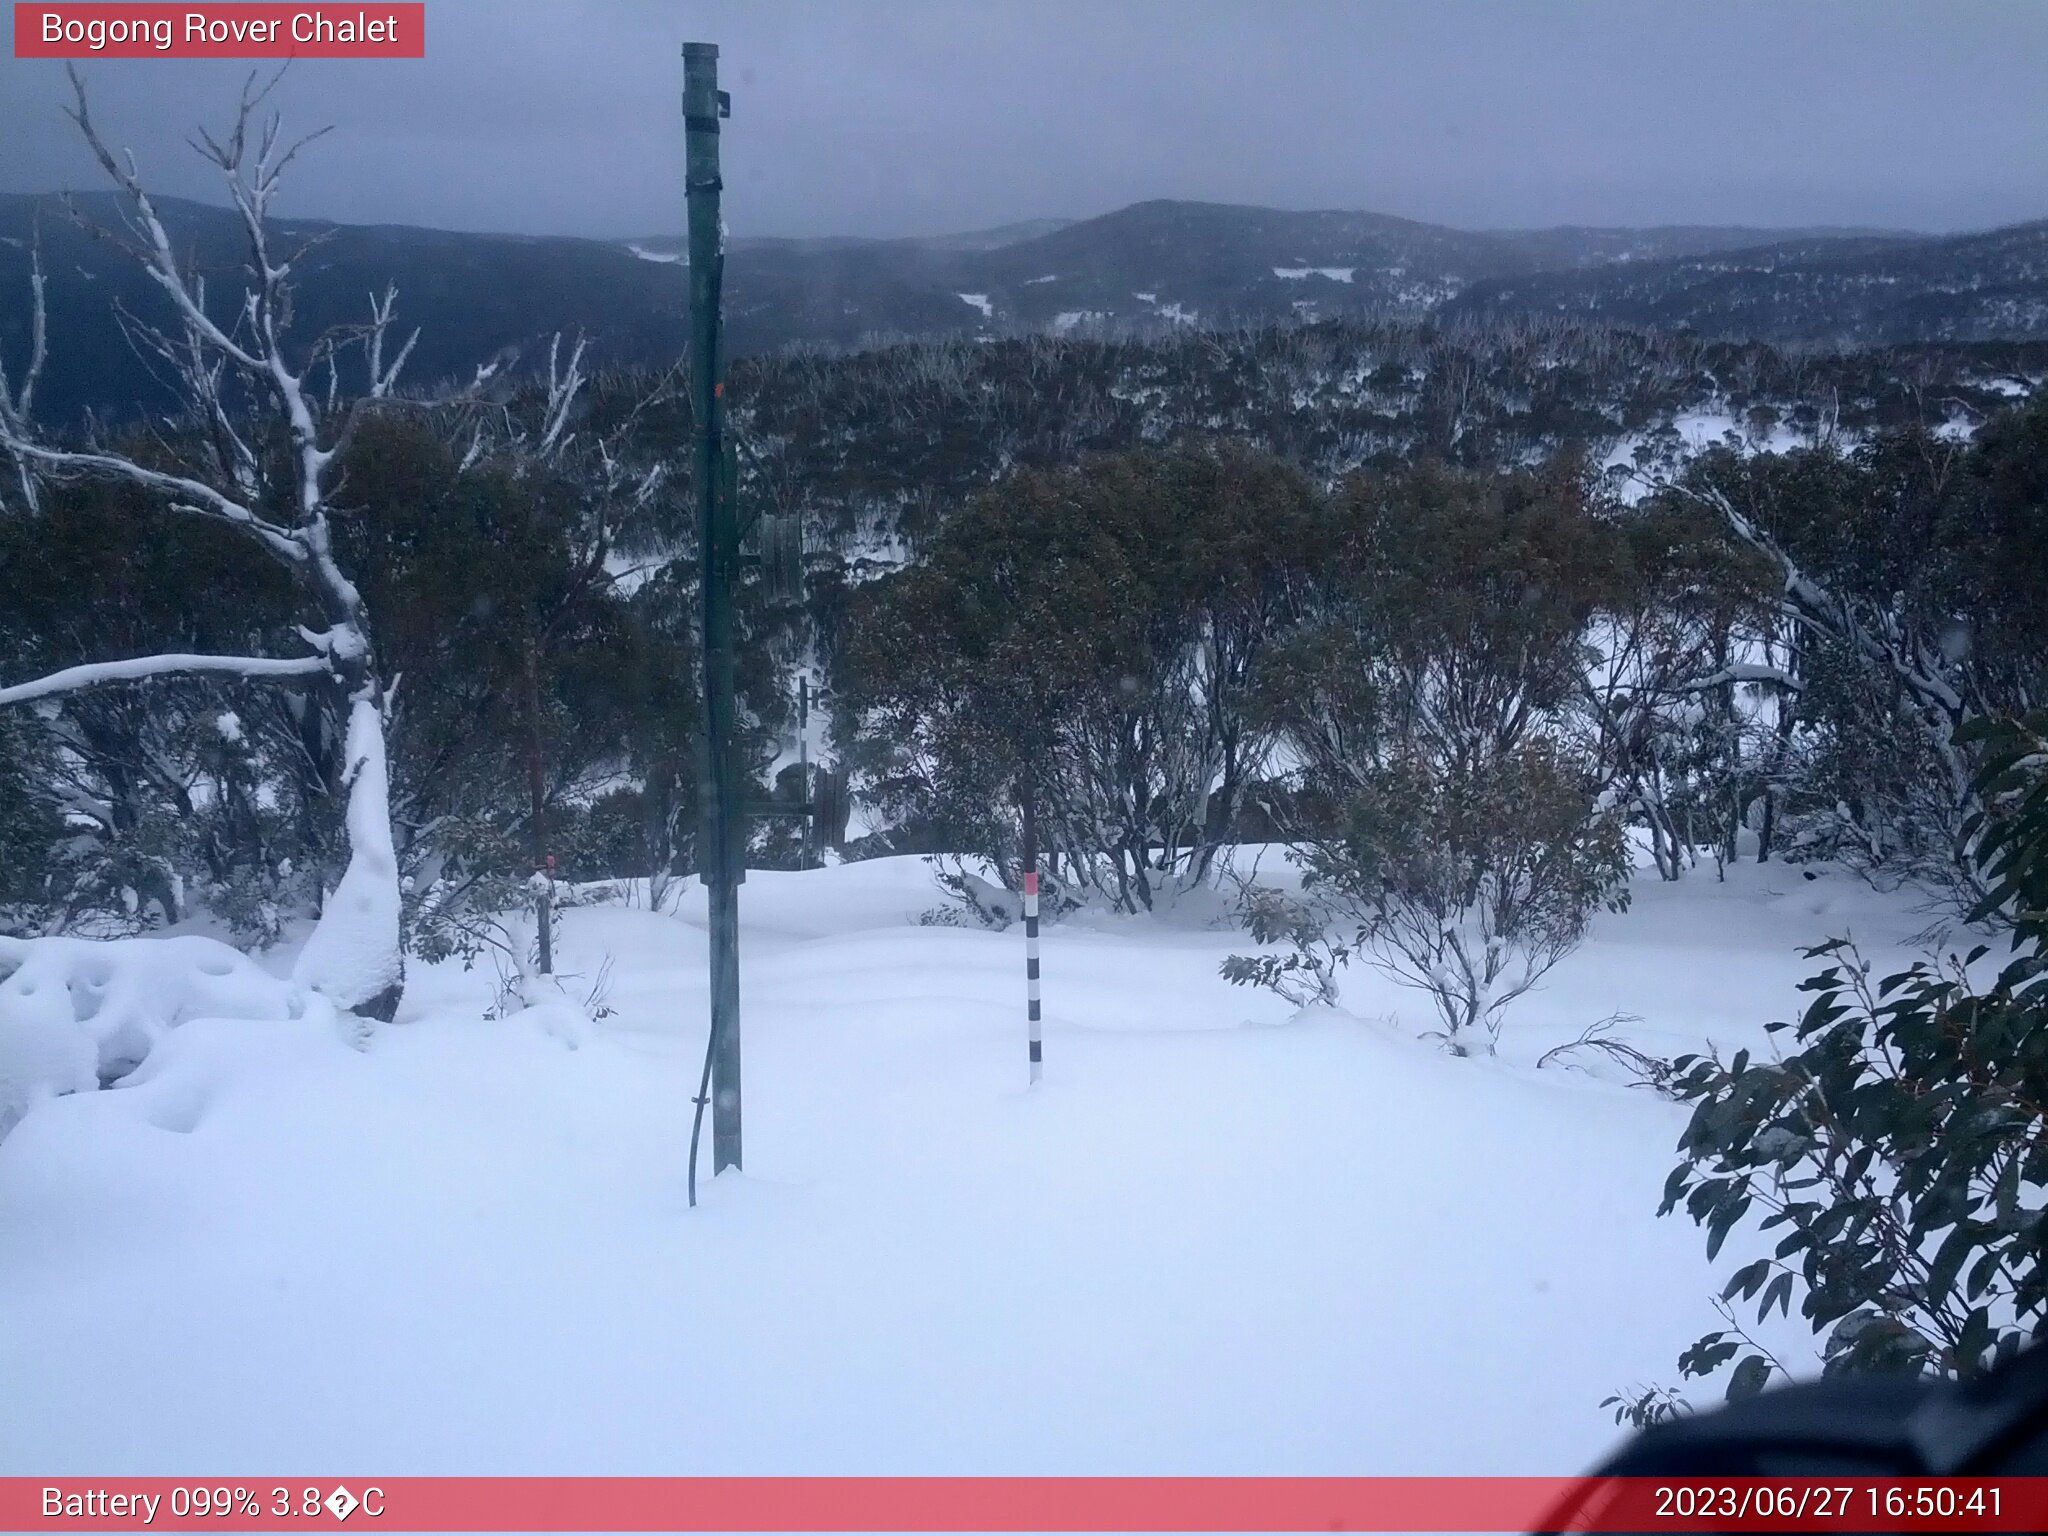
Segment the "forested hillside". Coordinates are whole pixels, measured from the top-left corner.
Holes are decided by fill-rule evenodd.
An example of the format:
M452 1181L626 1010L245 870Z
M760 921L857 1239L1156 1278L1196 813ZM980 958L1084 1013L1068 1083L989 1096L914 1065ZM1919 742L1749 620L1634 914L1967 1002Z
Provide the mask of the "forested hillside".
M1973 235L1934 239L1774 240L1757 248L1667 259L1593 272L1535 274L1476 283L1448 307L1458 313L1572 315L1624 324L1697 330L1700 334L1855 347L1914 341L1968 341L2042 335L2048 319L2048 222L2035 222Z
M728 337L734 356L768 355L789 346L861 348L912 338L1086 334L1154 338L1180 330L1325 320L1356 324L1458 314L1583 318L1803 346L2037 339L2048 333L2040 225L1939 239L1862 231L1689 227L1472 232L1364 212L1305 212L1158 200L1077 222L1044 221L947 239L735 239L725 263ZM293 256L294 295L307 333L355 320L365 295L395 284L421 337L410 370L415 383L438 383L503 353L530 372L555 332L585 334L610 364L661 367L681 353L684 268L674 239L611 241L478 234L278 218L275 237ZM56 346L43 387L45 412L67 421L88 409L114 419L171 404L172 396L125 340L119 315L161 324L163 298L118 247L88 231L123 229L114 198L95 192L75 197L0 195L0 294L24 293L33 250L41 243ZM229 304L242 234L231 210L166 198L159 210L177 250L214 277L212 304ZM26 309L0 304L0 348L26 349Z
M2006 343L1812 356L1567 322L1274 326L1115 341L1040 337L913 344L856 354L798 353L740 363L731 384L745 502L801 521L810 595L801 609L749 598L751 705L762 794L775 793L797 674L850 703L835 725L869 848L946 848L957 813L993 853L975 790L909 784L902 755L937 721L902 701L870 737L859 713L891 656L942 676L940 647L982 643L933 620L908 650L873 645L909 612L892 594L958 542L995 538L1016 504L1101 461L1134 480L1100 515L1099 539L1161 497L1118 554L1140 586L1098 613L1100 625L1164 625L1089 687L1146 679L1118 709L1166 707L1189 660L1159 638L1204 612L1203 585L1158 587L1149 619L1136 592L1216 550L1266 576L1254 596L1264 651L1305 622L1303 578L1336 558L1320 545L1381 496L1539 497L1574 528L1582 562L1550 642L1605 657L1621 621L1679 625L1628 573L1719 547L1731 586L1687 664L1659 649L1661 674L1757 661L1756 679L1727 687L1717 763L1664 761L1632 792L1698 816L1710 781L1727 800L1721 832L1659 830L1673 868L1792 791L1780 758L1794 748L1852 767L1818 719L1788 736L1801 665L1763 602L1770 566L1824 531L1848 581L1930 516L2000 541L2021 537L1957 499L2006 476L1973 437L2010 456L2031 440L2000 423L2048 371L2048 348ZM669 376L613 368L560 392L390 414L357 434L342 465L341 548L388 626L379 653L402 682L392 721L401 859L414 874L419 943L475 943L461 911L488 911L545 852L582 877L673 876L692 867L694 693L686 406ZM13 780L8 895L14 925L150 924L203 905L259 934L281 932L333 876L336 736L311 731L305 698L270 686L191 680L67 695L60 705L2 714ZM26 671L285 636L305 618L259 554L227 539L162 538L163 518L131 495L85 484L52 491L36 521L7 520L5 638ZM1173 817L1189 815L1204 847L1272 823L1253 786L1282 784L1305 743L1237 719L1209 726L1240 744L1225 798L1172 811L1145 767L1073 837L1076 879L1101 847L1177 868ZM1643 738L1615 758L1613 680L1591 671L1548 706L1617 776L1645 772ZM1876 863L1937 863L1924 831L1874 823L1882 797L1814 835L1867 844ZM1206 512L1198 467L1215 456L1292 485L1285 518L1233 493ZM1736 483L1745 497L1801 498L1757 577L1758 548L1714 509ZM1046 631L1090 628L1064 584L1099 562L1043 570ZM1629 707L1706 751L1684 689ZM1447 546L1414 549L1418 592L1461 577ZM950 577L969 601L993 554L986 550ZM1985 580L2028 555L2024 540L1983 568ZM787 858L786 831L767 830L759 857ZM1143 728L1156 741L1191 728L1161 720ZM1653 559L1637 541L1679 538ZM558 405L558 440L537 448Z

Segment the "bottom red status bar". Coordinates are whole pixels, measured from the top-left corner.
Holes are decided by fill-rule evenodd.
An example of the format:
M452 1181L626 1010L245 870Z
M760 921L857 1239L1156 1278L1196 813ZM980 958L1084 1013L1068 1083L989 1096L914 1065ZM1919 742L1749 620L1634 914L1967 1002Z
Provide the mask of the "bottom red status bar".
M390 1532L724 1531L739 1532L1305 1532L1863 1532L2048 1530L2048 1478L1928 1479L1230 1478L789 1477L785 1478L343 1478L0 1479L0 1531L366 1529Z

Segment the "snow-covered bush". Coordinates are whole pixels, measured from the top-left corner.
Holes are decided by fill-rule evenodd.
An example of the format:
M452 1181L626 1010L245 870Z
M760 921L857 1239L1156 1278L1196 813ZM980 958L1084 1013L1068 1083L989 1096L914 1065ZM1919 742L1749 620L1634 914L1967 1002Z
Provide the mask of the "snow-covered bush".
M0 937L0 1137L43 1097L92 1090L136 1068L161 1034L197 1016L256 1020L301 1018L310 1006L306 990L272 976L229 945L198 935L97 941L55 936L30 940Z
M1273 887L1251 886L1245 891L1240 908L1240 919L1257 944L1286 943L1288 952L1229 957L1221 967L1223 976L1235 982L1262 985L1298 1007L1333 1004L1337 995L1336 973L1344 957L1329 939L1329 916L1321 902L1300 899Z
M938 884L951 896L952 903L927 915L926 925L945 926L975 925L1001 931L1023 917L1023 896L970 871L955 860L952 868L938 868L934 874ZM1056 886L1042 877L1042 912L1050 918L1064 908Z
M1346 801L1337 830L1306 845L1297 857L1304 870L1304 902L1255 900L1250 916L1255 938L1287 940L1293 953L1230 957L1222 971L1232 982L1260 984L1302 1003L1329 1000L1335 970L1355 956L1428 996L1442 1025L1441 1036L1454 1054L1492 1053L1505 1010L1580 942L1594 912L1627 905L1629 856L1619 818L1599 813L1585 774L1551 745L1537 740L1471 768L1408 762L1383 775Z
M1802 855L1837 858L1881 885L1911 880L1968 909L1984 894L1965 828L1984 808L1972 787L1977 755L1967 741L1973 724L2033 708L2048 678L2048 632L2041 606L2048 511L2048 403L2038 402L1990 422L1968 448L1922 426L1876 436L1850 452L1827 446L1774 456L1710 449L1691 461L1667 495L1713 513L1729 535L1765 564L1797 641L1777 749L1760 755L1766 779L1782 796L1791 848Z
M952 871L941 870L936 877L940 885L954 896L959 903L962 916L982 926L1000 930L1008 927L1022 916L1022 896L963 869Z

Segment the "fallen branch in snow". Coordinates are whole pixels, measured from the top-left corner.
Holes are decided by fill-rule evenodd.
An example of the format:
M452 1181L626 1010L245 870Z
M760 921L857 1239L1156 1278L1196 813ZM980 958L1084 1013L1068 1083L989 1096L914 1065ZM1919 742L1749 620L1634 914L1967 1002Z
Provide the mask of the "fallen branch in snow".
M1670 1097L1669 1086L1675 1070L1670 1062L1650 1055L1620 1040L1609 1038L1607 1033L1619 1025L1642 1022L1637 1015L1616 1012L1594 1022L1574 1040L1553 1048L1538 1059L1539 1069L1556 1060L1562 1065L1575 1066L1579 1064L1565 1059L1568 1053L1588 1048L1602 1052L1633 1074L1632 1086L1646 1087Z

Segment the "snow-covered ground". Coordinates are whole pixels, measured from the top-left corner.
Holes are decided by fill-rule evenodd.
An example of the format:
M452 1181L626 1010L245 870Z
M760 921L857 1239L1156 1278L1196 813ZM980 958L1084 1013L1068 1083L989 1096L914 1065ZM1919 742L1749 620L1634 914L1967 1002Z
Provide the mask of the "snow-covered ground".
M1335 282L1351 283L1356 269L1351 266L1335 267L1282 267L1276 266L1271 269L1275 277L1285 280L1302 280L1312 275L1319 275Z
M940 897L920 862L896 858L799 874L753 873L743 887L747 1172L704 1181L699 1209L686 1209L683 1172L705 1023L703 895L690 889L677 917L617 906L567 910L559 954L578 992L609 962L609 1014L580 1039L547 1010L486 1022L487 970L416 969L400 1021L352 1044L328 1018L186 1022L163 1038L133 1084L39 1104L0 1149L0 1474L228 1474L259 1468L427 1473L1559 1473L1583 1468L1616 1438L1598 1399L1633 1382L1672 1379L1675 1353L1717 1322L1709 1304L1741 1246L1710 1267L1690 1223L1653 1216L1685 1111L1638 1089L1531 1062L1605 1013L1641 1014L1626 1038L1665 1054L1711 1039L1753 1046L1798 1004L1799 946L1847 929L1886 956L1928 920L1904 901L1776 865L1654 882L1509 1015L1501 1060L1452 1060L1419 1039L1427 1007L1366 971L1347 977L1343 1011L1298 1017L1271 995L1229 988L1216 965L1243 942L1212 897L1148 918L1077 917L1046 932L1046 1082L1026 1089L1021 935L915 923ZM1800 1326L1766 1334L1810 1361Z
M1761 436L1746 430L1733 414L1724 409L1698 409L1679 412L1655 432L1626 433L1613 443L1601 462L1605 471L1630 471L1635 465L1638 452L1646 442L1655 447L1660 436L1673 457L1658 469L1673 474L1682 462L1706 448L1726 444L1744 452L1782 454L1814 446L1814 438L1780 422ZM1657 477L1654 472L1648 475L1628 474L1619 486L1619 496L1631 506L1646 496ZM1846 435L1836 439L1845 447L1853 445Z

